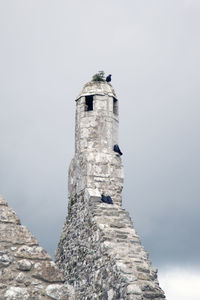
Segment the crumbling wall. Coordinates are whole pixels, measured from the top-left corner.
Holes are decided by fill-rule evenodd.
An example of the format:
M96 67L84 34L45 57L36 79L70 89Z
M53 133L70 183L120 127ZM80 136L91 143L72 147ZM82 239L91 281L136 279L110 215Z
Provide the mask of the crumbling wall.
M48 253L43 248L39 246L38 242L31 234L26 227L22 226L18 217L14 211L9 207L1 195L0 198L0 300L48 300L52 299L61 300L70 300L75 299L73 287L67 284L63 284L64 280L64 276L53 261Z
M132 299L137 300L145 300L149 299L160 300L166 297L160 288L157 279L157 270L151 266L147 253L142 246L138 236L134 229L130 218L127 212L117 204L106 204L101 202L101 198L98 190L87 189L79 195L75 194L69 201L68 208L68 213L56 254L56 262L64 273L66 282L73 285L76 291L76 299L101 299L114 300L119 299L128 300Z
M63 271L66 281L74 286L76 293L76 299L91 300L95 299L110 300L120 299L125 300L145 300L149 299L160 300L165 298L163 291L159 287L156 269L152 267L147 254L140 242L139 238L134 229L128 213L121 207L123 182L124 178L120 152L115 152L114 145L118 145L118 101L112 86L106 82L89 82L83 88L76 101L75 148L75 155L70 165L68 180L68 188L69 196L68 213L56 254L56 262ZM88 110L87 99L92 100L93 108ZM100 200L107 199L114 204L104 203Z

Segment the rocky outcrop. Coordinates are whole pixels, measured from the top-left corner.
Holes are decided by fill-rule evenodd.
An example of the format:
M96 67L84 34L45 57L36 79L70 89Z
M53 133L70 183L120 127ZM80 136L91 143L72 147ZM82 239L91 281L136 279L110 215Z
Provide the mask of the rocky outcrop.
M114 300L118 299L125 300L146 300L150 299L159 300L165 298L163 291L160 288L157 279L157 270L151 266L151 262L148 259L148 255L141 244L139 237L134 228L128 213L123 208L116 204L106 204L101 201L101 197L98 190L86 189L84 193L77 195L70 199L68 207L68 216L64 225L63 230L56 254L56 262L63 271L67 282L73 285L76 291L76 299L93 300L93 299Z
M64 276L53 261L47 252L43 248L39 246L38 242L31 234L26 227L22 226L18 217L14 211L8 206L6 201L0 195L0 300L48 300L52 299L61 300L70 300L75 299L73 287L67 284L63 284L64 280Z

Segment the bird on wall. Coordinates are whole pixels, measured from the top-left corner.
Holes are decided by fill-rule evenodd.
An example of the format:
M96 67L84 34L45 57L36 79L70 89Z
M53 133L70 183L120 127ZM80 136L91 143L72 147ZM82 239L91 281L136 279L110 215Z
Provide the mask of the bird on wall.
M120 149L118 145L116 145L118 144L114 145L113 149L115 153L116 151L119 155L123 155L123 154Z
M111 76L113 75L109 74L106 78L106 82L111 82Z
M105 196L103 193L101 196L101 201L108 204L113 204L113 201L111 197L109 196Z

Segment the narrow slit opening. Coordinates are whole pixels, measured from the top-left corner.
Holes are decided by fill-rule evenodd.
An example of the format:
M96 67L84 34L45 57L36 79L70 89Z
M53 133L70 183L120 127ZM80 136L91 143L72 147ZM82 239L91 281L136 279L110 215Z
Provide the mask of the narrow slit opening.
M118 103L117 99L113 97L113 113L117 115L118 115Z
M86 96L85 99L85 111L89 111L93 110L93 96Z

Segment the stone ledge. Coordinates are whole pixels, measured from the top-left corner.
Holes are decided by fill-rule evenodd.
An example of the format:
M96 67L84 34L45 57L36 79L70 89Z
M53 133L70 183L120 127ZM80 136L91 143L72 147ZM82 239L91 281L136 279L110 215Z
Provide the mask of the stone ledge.
M85 189L85 198L90 202L101 202L101 195L99 191L97 190L99 189L92 189L89 188Z

